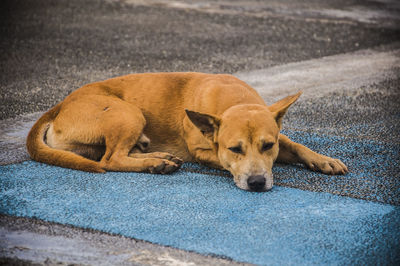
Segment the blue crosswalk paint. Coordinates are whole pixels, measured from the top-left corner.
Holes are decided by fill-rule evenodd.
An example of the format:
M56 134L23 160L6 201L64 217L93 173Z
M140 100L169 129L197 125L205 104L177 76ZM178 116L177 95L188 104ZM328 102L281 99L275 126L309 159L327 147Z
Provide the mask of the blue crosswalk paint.
M329 193L313 192L278 186L268 193L253 193L239 190L230 178L184 171L189 167L197 167L201 171L203 167L190 165L171 175L156 175L137 173L121 173L91 174L28 161L22 163L0 167L0 212L15 216L36 217L40 219L113 233L205 254L215 254L230 257L238 261L260 264L390 264L399 260L398 248L400 236L400 207L392 205L339 196ZM276 170L283 171L287 166L278 166Z

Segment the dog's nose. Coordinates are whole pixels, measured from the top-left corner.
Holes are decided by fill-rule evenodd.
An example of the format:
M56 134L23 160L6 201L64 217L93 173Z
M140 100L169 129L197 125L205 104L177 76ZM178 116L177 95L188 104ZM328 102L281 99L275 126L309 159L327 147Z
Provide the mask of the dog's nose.
M263 191L265 190L265 186L266 180L263 175L258 175L254 176L250 176L247 181L249 187L251 191L255 191L258 192Z

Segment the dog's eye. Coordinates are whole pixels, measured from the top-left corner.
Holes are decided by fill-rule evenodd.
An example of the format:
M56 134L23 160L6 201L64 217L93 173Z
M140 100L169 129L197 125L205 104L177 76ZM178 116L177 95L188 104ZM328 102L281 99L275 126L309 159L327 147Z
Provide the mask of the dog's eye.
M237 146L228 148L230 150L235 153L242 154L243 152L241 146Z
M274 144L275 143L263 143L261 150L263 151L263 152L268 150L272 148Z

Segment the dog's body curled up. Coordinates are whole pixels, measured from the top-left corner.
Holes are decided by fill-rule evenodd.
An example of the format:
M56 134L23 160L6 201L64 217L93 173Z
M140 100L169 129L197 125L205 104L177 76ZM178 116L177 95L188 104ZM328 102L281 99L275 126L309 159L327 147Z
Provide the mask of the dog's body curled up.
M27 138L27 148L31 158L37 161L78 170L94 172L117 171L147 171L153 173L169 173L179 168L183 161L194 161L231 172L238 187L246 190L257 191L266 191L273 187L272 166L275 160L288 163L301 163L314 170L329 174L346 174L347 168L340 160L327 157L314 152L300 144L293 142L283 135L279 133L283 117L290 105L297 100L301 93L289 96L270 106L266 105L256 91L244 82L230 75L221 75L197 73L148 73L128 75L86 85L73 92L60 103L44 114L33 126Z

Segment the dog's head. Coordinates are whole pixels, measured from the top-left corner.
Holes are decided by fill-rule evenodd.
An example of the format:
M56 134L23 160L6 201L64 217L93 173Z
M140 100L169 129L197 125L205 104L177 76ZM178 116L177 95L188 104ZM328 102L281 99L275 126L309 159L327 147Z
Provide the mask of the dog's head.
M186 110L188 116L195 126L199 128L202 133L216 148L221 165L233 175L235 183L241 189L253 191L266 191L271 189L273 185L272 165L278 156L279 148L279 134L281 127L283 117L290 105L296 101L301 93L298 94L287 97L268 107L263 105L251 104L236 105L229 108L219 117L201 113Z

